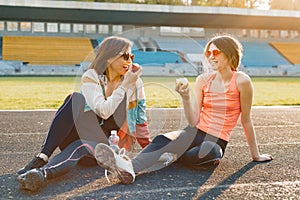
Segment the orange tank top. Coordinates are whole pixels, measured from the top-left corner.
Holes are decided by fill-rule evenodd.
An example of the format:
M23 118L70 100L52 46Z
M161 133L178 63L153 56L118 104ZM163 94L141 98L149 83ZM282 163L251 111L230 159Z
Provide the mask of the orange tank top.
M197 128L205 132L223 140L228 141L232 130L236 125L241 112L239 91L238 91L236 83L236 72L234 72L231 79L230 85L226 92L218 93L220 92L210 92L210 86L213 79L215 75L213 74L208 80L206 84L202 87L202 91L203 97L202 106L200 114L200 119L197 125Z

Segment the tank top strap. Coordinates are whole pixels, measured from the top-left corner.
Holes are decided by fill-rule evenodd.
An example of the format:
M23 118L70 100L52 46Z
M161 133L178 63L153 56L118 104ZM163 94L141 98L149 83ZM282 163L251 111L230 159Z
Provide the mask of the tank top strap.
M209 90L209 86L210 86L213 79L215 78L216 74L214 73L210 75L205 82L205 84L203 86L203 90L207 92Z
M234 71L232 76L229 88L229 90L236 90L237 89L236 82L236 71Z

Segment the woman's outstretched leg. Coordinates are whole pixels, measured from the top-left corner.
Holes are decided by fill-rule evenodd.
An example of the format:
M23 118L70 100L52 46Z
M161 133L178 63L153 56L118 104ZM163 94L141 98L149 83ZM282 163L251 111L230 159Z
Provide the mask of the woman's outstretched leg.
M107 137L101 128L99 124L98 119L95 113L91 111L84 112L85 100L83 96L79 93L74 93L66 98L62 106L57 111L50 127L47 135L41 150L41 153L34 157L32 161L30 162L24 167L17 172L17 174L21 174L31 169L35 168L39 168L43 166L47 163L48 159L52 154L57 147L58 147L62 150L70 144L75 141L79 139L83 139L87 140L100 142L107 143Z
M148 172L160 169L170 164L176 160L183 155L188 149L197 144L193 144L197 133L197 128L186 127L185 129L168 133L161 135L156 136L151 143L132 160L132 162L135 173ZM167 160L161 161L161 157L163 154L166 155ZM169 159L168 157L169 154Z
M88 141L76 140L65 148L63 151L58 154L52 159L46 165L41 168L35 168L30 170L23 174L19 175L17 179L20 184L21 189L29 190L32 191L36 191L40 189L46 181L63 175L67 173L77 165L79 161L85 157L93 157L94 153L94 149L97 143L95 142Z
M177 131L162 135L156 136L150 144L131 161L127 159L122 158L122 156L116 154L108 145L102 144L98 144L95 149L95 157L99 165L115 174L121 181L123 183L128 184L134 182L136 173L144 172L148 172L152 170L157 170L158 168L153 169L153 166L156 166L162 163L160 159L163 154L168 153L175 155L175 159L170 162L164 163L161 168L166 166L176 160L176 157L179 157L193 145L193 142L196 136L197 129L188 127L181 131Z

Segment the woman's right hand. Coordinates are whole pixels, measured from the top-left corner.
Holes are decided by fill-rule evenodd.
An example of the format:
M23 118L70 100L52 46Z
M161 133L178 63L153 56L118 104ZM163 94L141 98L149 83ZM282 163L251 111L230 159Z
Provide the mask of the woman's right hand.
M180 78L182 79L177 79L176 81L176 85L175 90L180 94L182 98L188 98L189 96L189 89L190 91L188 80L185 78Z
M134 71L132 70L133 66L131 65L130 64L128 71L125 73L123 81L121 85L123 87L127 88L127 89L135 85L137 80L138 80L138 79L142 74L142 69L140 66L137 70L136 66Z

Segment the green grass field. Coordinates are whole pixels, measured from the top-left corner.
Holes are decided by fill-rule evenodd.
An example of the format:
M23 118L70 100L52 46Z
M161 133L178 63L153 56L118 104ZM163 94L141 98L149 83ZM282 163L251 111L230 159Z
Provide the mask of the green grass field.
M57 109L67 95L73 91L78 91L80 82L79 77L0 77L0 86L1 90L0 97L0 109L5 110L24 109L22 110L35 109ZM263 106L268 105L300 105L300 78L298 77L293 78L281 77L255 77L252 78L254 85L254 105L258 105ZM147 107L163 107L172 108L181 107L180 96L174 91L175 77L143 77L147 99ZM195 78L191 77L189 80L193 89Z

